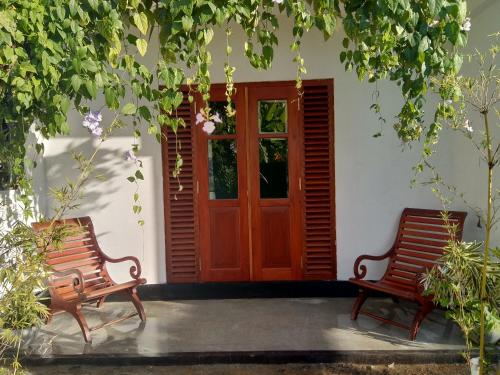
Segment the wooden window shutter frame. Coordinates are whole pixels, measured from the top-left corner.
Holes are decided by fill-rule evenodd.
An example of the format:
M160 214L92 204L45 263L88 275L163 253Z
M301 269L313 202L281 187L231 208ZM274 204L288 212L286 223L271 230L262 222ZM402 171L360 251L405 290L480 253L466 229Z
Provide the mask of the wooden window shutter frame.
M334 102L333 79L328 80L312 80L304 81L303 103L302 107L303 133L303 198L303 256L302 261L304 280L331 280L337 277L335 206L334 138Z
M186 283L199 281L198 224L196 174L194 129L193 125L195 120L194 105L188 101L188 92L183 90L184 100L177 110L178 116L183 119L186 124L186 128L180 127L177 131L177 137L171 129L166 127L162 128L162 157L165 235L166 269L168 283ZM180 175L177 179L172 174L176 161L176 152L181 155L183 162L182 170ZM179 184L183 186L179 192Z

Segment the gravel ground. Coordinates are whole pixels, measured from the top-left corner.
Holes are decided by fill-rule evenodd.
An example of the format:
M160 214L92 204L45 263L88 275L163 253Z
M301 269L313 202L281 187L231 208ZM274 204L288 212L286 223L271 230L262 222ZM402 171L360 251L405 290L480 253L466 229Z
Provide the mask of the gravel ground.
M468 374L467 367L463 365L379 365L372 366L368 365L337 364L286 364L282 365L209 365L187 366L125 366L121 367L113 366L51 366L35 367L26 369L28 375L276 375L374 375L464 375Z

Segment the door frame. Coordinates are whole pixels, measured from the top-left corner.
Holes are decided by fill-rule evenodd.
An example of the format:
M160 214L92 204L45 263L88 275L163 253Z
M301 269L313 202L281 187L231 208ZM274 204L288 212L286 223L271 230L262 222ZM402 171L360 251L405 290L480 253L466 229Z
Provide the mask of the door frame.
M335 122L334 114L335 110L334 101L334 79L325 79L303 80L303 87L320 85L328 87L329 101L331 105L328 123L330 130L329 136L331 161L330 166L330 172L331 188L330 192L331 200L330 210L331 220L331 229L330 233L331 239L333 271L330 276L307 274L303 264L306 249L303 239L301 246L301 264L299 280L337 280L337 260L336 227L335 162L334 144ZM202 263L200 251L199 226L198 218L199 200L198 194L193 194L194 212L196 219L195 235L197 244L195 253L198 273L193 277L182 279L173 276L172 265L168 262L171 257L170 250L170 243L171 235L169 225L170 205L171 207L170 196L173 192L168 180L171 174L168 165L172 162L167 155L168 148L166 138L162 143L163 196L164 200L165 232L165 248L167 279L167 283L203 282L201 276ZM245 91L245 88L272 86L277 87L290 85L296 81L265 81L261 82L241 82L235 84L236 90ZM300 133L299 142L304 139L304 116L299 113L298 120ZM193 139L191 153L193 160L197 159L198 150L196 146L195 133L193 130ZM196 112L196 104L191 102L191 124L194 124ZM198 167L194 166L192 173L192 178L195 185L199 178ZM300 200L299 206L301 210L305 210L304 199L304 192L298 196ZM250 280L256 283L253 273L252 257L250 257ZM304 184L304 161L302 155L300 174ZM184 84L180 89L186 93L194 91ZM212 88L225 88L225 83L212 84ZM305 215L301 212L301 219L304 225ZM167 129L161 130L166 136ZM302 145L299 144L299 150L302 152ZM244 111L248 114L248 108ZM246 124L250 123L247 118ZM302 108L302 99L300 103ZM252 246L250 242L249 249Z

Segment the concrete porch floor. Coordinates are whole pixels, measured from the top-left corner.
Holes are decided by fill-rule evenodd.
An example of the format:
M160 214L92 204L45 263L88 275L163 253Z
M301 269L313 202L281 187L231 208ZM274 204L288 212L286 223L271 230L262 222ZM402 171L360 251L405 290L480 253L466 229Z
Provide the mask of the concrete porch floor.
M273 299L247 299L199 300L144 302L148 321L142 325L137 317L92 332L93 344L86 344L75 320L67 313L56 315L50 324L27 333L24 348L24 355L26 359L56 358L129 357L158 358L191 353L217 353L221 354L274 352L279 353L319 352L324 353L344 352L385 353L390 356L403 353L434 352L430 355L451 351L457 358L464 344L459 329L452 323L444 319L442 311L436 310L424 321L416 341L409 341L407 331L361 315L355 323L350 320L350 312L354 298L278 298ZM368 300L365 305L366 309L405 323L410 323L416 310L414 305L403 302L396 304L389 299L373 299ZM85 308L85 313L90 327L133 312L133 304L125 302L109 302L99 310L92 307Z

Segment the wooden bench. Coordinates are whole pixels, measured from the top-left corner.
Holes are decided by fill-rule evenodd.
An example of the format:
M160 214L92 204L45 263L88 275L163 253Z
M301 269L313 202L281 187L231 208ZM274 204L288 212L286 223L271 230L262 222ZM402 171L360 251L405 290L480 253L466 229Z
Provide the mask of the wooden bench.
M426 315L433 310L432 296L423 296L424 289L421 282L421 275L438 264L438 261L451 238L460 242L467 212L449 211L447 221L454 229L451 234L440 210L433 210L405 208L402 214L397 235L393 246L384 254L379 256L363 255L357 258L354 264L354 277L349 280L360 288L359 294L352 308L351 319L355 321L360 313L390 324L410 330L410 340L415 340L421 324ZM419 304L419 308L410 327L360 309L368 296L375 291L390 295L395 299L402 298ZM367 268L361 262L365 260L379 261L388 258L389 262L383 277L377 281L362 280L366 276Z
M103 253L98 244L91 219L88 216L57 221L51 226L51 222L43 223L34 223L33 228L40 236L39 246L45 253L47 263L51 269L51 274L48 281L48 286L51 299L49 309L50 317L54 314L61 312L68 312L76 319L81 329L86 342L91 342L90 332L116 322L138 315L143 322L147 319L141 302L136 291L136 287L147 282L141 276L141 267L137 258L131 256L115 259L109 257ZM102 306L107 296L117 293L125 293L130 299L138 312L99 325L90 329L82 313L82 305L97 303L98 308ZM131 281L119 284L112 280L106 268L106 263L117 263L131 260L133 264L130 268ZM61 243L47 243L48 239L53 239L58 236L50 235L54 228L58 228L68 236L63 236Z

